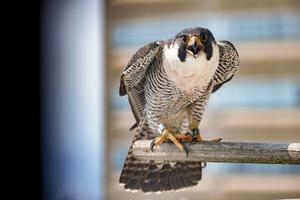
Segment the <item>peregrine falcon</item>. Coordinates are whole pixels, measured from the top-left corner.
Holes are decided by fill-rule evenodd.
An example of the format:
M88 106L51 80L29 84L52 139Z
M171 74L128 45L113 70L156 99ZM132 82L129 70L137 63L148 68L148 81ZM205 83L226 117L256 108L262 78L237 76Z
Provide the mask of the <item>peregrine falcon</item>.
M210 94L216 91L225 83L231 80L239 66L239 58L238 53L233 44L228 41L222 41L216 42L214 37L209 29L198 27L184 29L171 39L163 41L155 41L146 45L138 50L133 56L123 71L120 82L119 95L123 96L127 95L136 123L130 129L137 129L133 141L144 139L152 139L151 150L155 145L157 146L166 141L171 141L177 146L180 151L187 151L187 148L180 142L184 141L193 142L203 140L199 132L199 126ZM173 190L196 185L201 180L203 163L191 161L187 162L167 162L136 160L132 154L132 145L128 153L119 181L126 189L133 190L141 190L144 192L151 192ZM220 142L221 138L217 138L210 141Z

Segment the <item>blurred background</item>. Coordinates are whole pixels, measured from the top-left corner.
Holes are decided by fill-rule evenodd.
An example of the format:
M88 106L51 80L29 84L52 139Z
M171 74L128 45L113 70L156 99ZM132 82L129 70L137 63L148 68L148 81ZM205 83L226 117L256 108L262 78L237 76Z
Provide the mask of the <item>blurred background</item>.
M108 92L110 99L109 133L110 170L109 185L108 190L110 199L170 199L263 199L300 197L300 166L274 165L237 164L217 164L211 163L204 169L202 181L195 187L182 192L174 192L157 195L145 195L139 192L134 194L126 192L118 184L118 178L133 135L128 133L128 129L134 121L126 98L119 98L118 91L120 72L136 50L144 44L160 39L168 39L184 28L197 26L206 27L211 30L217 40L229 40L234 44L240 55L240 69L234 79L227 84L210 98L207 111L201 124L201 130L205 138L221 137L226 141L281 142L300 142L300 16L300 1L265 1L257 0L251 1L223 0L189 0L185 1L175 0L116 0L109 1L108 14L109 47L108 60L109 79Z
M300 166L292 165L242 164L209 163L203 172L203 179L197 186L184 191L159 194L130 193L125 191L117 182L133 135L128 130L134 122L127 99L118 96L119 79L122 70L137 49L151 41L168 39L184 28L198 26L205 27L211 30L217 40L229 40L234 44L240 55L240 69L234 79L224 86L210 98L201 126L201 131L205 138L221 137L226 141L269 142L300 142L300 0L264 0L241 1L235 0L112 0L106 2L94 0L54 1L46 2L42 7L43 83L43 164L43 186L45 199L194 199L267 199L300 198Z

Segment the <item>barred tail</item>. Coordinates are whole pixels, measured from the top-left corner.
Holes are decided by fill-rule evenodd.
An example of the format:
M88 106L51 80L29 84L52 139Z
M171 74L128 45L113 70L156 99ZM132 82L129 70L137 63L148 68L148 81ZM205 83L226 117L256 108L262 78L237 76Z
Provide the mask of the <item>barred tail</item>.
M134 190L141 190L144 192L152 192L174 190L186 187L197 185L198 181L200 181L202 176L202 169L201 162L166 162L162 163L154 161L145 161L137 160L133 157L132 152L132 145L125 161L124 165L119 181L122 184L124 184L125 189Z

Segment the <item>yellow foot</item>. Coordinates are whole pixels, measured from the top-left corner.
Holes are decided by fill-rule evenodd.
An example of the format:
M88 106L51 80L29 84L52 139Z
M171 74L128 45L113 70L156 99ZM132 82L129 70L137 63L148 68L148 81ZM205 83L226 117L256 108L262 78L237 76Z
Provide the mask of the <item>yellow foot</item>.
M156 144L158 146L164 142L168 140L169 140L175 144L177 148L181 151L185 151L187 154L187 150L185 148L178 140L184 139L182 135L185 135L183 134L175 134L173 135L166 127L162 132L161 136L155 138L152 142L150 147L153 152L153 148Z
M219 142L223 139L221 138L217 138L209 140L203 140L203 139L199 133L197 136L195 136L189 144L190 145L195 143L196 142L206 141L213 142Z
M201 136L200 134L197 134L193 139L191 142L191 143L196 142L204 141L215 142L219 142L223 139L221 138L216 138L209 140L204 140Z
M216 138L214 139L213 139L207 141L215 142L219 142L223 139L221 138Z
M202 138L198 128L197 127L195 128L191 128L191 132L186 133L190 135L193 137L192 141L190 141L190 144L196 142L204 141L215 142L219 142L223 139L219 138L217 138L210 140L205 140Z

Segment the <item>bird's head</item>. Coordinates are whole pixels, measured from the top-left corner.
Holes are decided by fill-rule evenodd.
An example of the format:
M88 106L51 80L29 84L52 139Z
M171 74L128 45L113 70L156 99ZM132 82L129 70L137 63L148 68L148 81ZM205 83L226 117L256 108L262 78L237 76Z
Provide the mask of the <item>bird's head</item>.
M173 42L178 45L173 45L173 48L177 48L178 53L178 57L182 63L183 62L184 62L188 56L192 56L196 59L201 54L205 54L208 61L213 55L213 47L216 43L214 38L211 32L207 29L199 27L194 27L196 28L188 28L183 30L177 34L176 34Z

